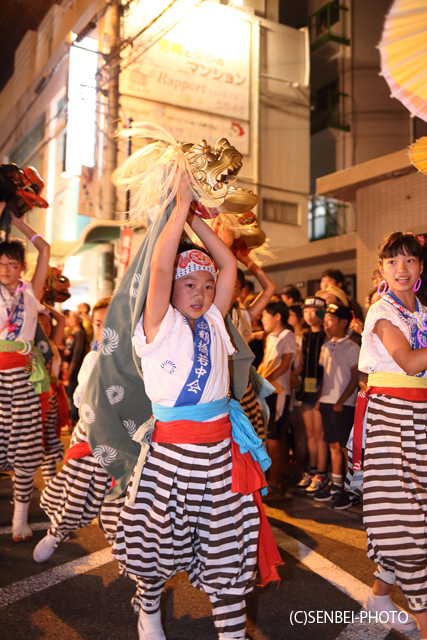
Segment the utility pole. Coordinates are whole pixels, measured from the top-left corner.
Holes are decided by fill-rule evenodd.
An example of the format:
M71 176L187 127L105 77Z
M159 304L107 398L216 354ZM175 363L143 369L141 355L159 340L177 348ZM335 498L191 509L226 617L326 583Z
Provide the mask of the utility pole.
M118 60L120 44L120 23L121 11L119 0L115 0L110 6L106 15L106 29L105 33L110 45L108 57L110 63L108 71L109 75L108 81L105 125L102 174L102 218L107 219L115 219L116 207L116 189L112 181L112 175L117 166L118 152L118 146L115 134L117 128L119 116L119 81L120 65L114 63ZM114 289L114 247L111 243L105 245L105 249L100 255L98 271L98 295L102 297L111 295Z

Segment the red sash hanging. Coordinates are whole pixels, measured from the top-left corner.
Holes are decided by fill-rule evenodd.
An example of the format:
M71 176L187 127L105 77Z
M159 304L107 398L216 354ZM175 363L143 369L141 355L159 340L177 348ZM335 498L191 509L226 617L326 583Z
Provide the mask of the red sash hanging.
M247 495L252 493L259 513L260 521L258 548L258 565L261 576L261 587L272 581L281 581L275 566L284 564L280 555L264 510L259 490L267 485L264 475L258 462L254 461L249 452L241 454L239 447L232 439L232 492ZM215 421L204 422L184 421L162 422L156 421L155 430L151 441L172 444L197 444L213 442L218 442L231 436L231 423L228 416ZM196 442L191 438L196 437Z

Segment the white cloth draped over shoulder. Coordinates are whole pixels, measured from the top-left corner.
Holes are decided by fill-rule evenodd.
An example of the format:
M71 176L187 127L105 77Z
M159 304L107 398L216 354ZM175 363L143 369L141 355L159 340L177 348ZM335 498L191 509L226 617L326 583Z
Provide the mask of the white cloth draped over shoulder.
M80 407L82 397L87 383L92 370L96 362L99 357L99 351L90 351L85 357L83 361L82 365L78 374L78 385L74 393L73 397L73 401L76 407Z
M44 310L44 306L40 304L34 294L31 282L26 282L23 290L24 302L24 320L18 335L16 339L30 341L34 339L38 318L38 313ZM10 310L13 305L12 299L13 297L4 285L0 284L2 296L0 296L0 329L6 323L8 316L7 308ZM8 331L6 326L0 334L0 339L6 339ZM3 298L7 302L4 304Z
M174 406L187 380L192 368L195 353L193 332L189 322L180 312L169 305L168 311L162 321L158 333L153 341L147 344L143 328L143 315L137 326L132 340L136 353L141 359L141 365L144 376L144 382L147 395L152 402L169 407ZM201 398L199 403L206 403L226 397L229 389L228 356L234 354L235 350L228 335L222 315L216 306L212 305L204 315L209 324L211 339L210 345L212 368Z

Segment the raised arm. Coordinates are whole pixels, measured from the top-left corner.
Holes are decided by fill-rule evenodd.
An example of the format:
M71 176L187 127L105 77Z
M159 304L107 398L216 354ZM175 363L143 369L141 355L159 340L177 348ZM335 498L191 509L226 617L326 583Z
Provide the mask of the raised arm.
M11 212L11 218L13 223L30 241L36 235L38 236L33 240L33 245L38 250L38 256L35 271L31 282L35 296L39 300L41 299L44 291L44 286L48 271L50 254L50 245L32 228L22 218L18 218Z
M250 257L236 251L236 259L246 266L249 271L253 274L260 284L263 290L247 309L251 320L255 318L263 311L270 300L272 295L276 292L277 286L267 275Z
M427 369L427 348L412 349L411 345L405 337L401 330L387 320L381 319L375 325L373 332L377 335L396 364L408 374L413 376Z
M157 334L161 323L167 311L171 295L174 265L177 251L192 199L192 193L186 177L180 181L177 197L177 202L168 221L158 238L152 256L150 278L143 321L144 331L148 343L152 342Z
M188 223L210 253L218 269L218 273L215 294L214 302L224 317L230 307L236 281L237 273L237 260L231 251L227 246L207 224L200 218L191 214L188 219Z

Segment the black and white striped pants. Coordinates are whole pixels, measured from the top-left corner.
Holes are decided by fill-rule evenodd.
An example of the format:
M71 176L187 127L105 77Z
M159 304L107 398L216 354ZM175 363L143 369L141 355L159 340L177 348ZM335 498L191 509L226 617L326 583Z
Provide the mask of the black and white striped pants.
M120 563L122 571L138 582L133 604L136 611L141 607L149 613L159 609L160 596L166 581L180 571L187 571L191 585L207 593L214 609L214 621L220 638L244 638L246 625L245 594L253 589L256 571L259 524L259 514L252 495L231 494L231 456L230 440L202 445L153 444L140 478L135 505L129 506L127 498L118 522L113 554Z
M56 462L62 461L64 453L64 447L57 434L58 410L58 394L56 389L49 398L49 403L50 407L46 414L43 427L44 437L44 442L45 458L42 467L42 472L43 478L46 484L56 475Z
M51 480L42 492L40 503L41 508L46 512L52 523L49 533L63 540L68 538L70 532L89 525L98 515L106 493L111 483L111 478L94 457L87 456L82 458L68 460L57 475ZM79 421L74 430L70 445L88 441L83 424Z
M240 402L240 403L251 423L258 437L265 443L265 434L263 417L261 407L251 383L249 382L248 386Z
M43 461L44 457L42 434L42 421L40 399L34 392L34 387L29 381L30 374L23 367L0 372L0 467L4 470L14 470L14 499L21 502L29 502L32 494L35 473Z
M427 611L427 402L413 402L382 395L370 396L368 407L366 441L363 475L363 511L368 540L368 556L380 565L376 576L393 585L393 576L407 599L411 609L418 612Z

